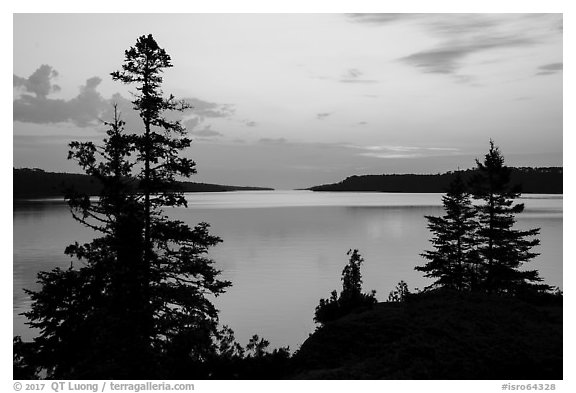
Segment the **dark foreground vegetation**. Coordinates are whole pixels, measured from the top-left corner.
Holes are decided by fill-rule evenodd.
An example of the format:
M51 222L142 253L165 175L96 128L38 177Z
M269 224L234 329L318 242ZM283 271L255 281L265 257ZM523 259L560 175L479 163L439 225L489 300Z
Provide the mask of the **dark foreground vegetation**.
M562 296L549 294L523 298L511 296L448 290L437 290L408 296L403 302L377 303L372 309L352 313L317 330L302 346L294 358L295 369L293 378L306 379L562 379L562 342Z
M560 293L521 297L478 293L464 293L457 291L440 289L406 296L400 301L388 301L352 311L318 328L292 356L286 347L270 351L266 341L256 337L244 348L224 338L219 354L199 362L189 357L176 358L168 365L159 364L154 376L142 375L138 378L185 379L420 379L448 379L561 380L563 376L563 299ZM36 377L26 362L30 355L26 343L16 342L15 353L28 354L15 359L13 379L28 379Z
M310 187L309 190L316 191L396 192L415 193L443 193L456 176L456 172L449 172L441 174L393 174L371 175L353 175L340 182ZM563 167L549 167L535 168L521 167L519 168L511 168L511 179L514 184L522 184L522 193L548 194L563 194ZM475 175L475 168L459 172L465 182Z
M84 174L63 173L47 172L41 169L20 168L19 169L13 168L13 199L26 198L61 197L66 195L67 191L72 189L78 192L89 195L96 196L100 195L104 186L101 181L91 176ZM273 190L270 188L222 185L191 182L183 182L176 182L177 189L182 192L216 192L239 191L264 190ZM134 190L138 189L137 181L133 181Z
M24 313L30 325L41 332L31 343L14 337L14 379L279 379L283 378L442 379L562 379L562 293L543 283L537 271L522 268L537 255L531 248L539 244L539 229L515 230L515 218L525 207L514 202L520 194L499 150L491 140L488 153L469 179L457 173L443 195L444 217L426 216L432 236L430 249L421 254L427 263L414 267L434 282L425 289L412 295L403 281L389 294L387 303L377 303L376 292L363 292L361 269L364 260L357 249L348 251L349 259L342 272L342 290L320 301L313 316L319 327L293 356L287 348L269 350L270 342L255 335L245 347L235 341L233 330L219 324L219 313L210 300L225 293L232 283L224 279L207 252L223 240L210 233L209 223L192 226L164 215L164 209L188 204L175 179L195 174L195 162L180 155L192 142L179 122L171 122L164 112L188 110L187 103L161 96L162 70L172 66L169 56L150 35L139 37L135 46L126 51L122 70L111 73L113 79L136 87L133 104L143 120L143 133L127 133L116 109L103 142L71 142L69 155L101 188L97 199L89 198L89 193L70 189L66 194L72 217L101 236L86 244L72 243L64 251L72 260L70 268L38 273L39 291L25 290L31 300L30 310Z

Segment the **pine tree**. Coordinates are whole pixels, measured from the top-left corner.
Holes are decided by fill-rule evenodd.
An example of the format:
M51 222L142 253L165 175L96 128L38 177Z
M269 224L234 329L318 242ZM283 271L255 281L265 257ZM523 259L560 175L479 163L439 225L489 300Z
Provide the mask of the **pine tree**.
M480 243L479 250L485 269L482 286L488 292L498 292L515 293L528 289L548 289L547 285L537 283L542 281L537 270L520 270L521 266L539 254L530 250L541 242L535 237L539 232L539 228L522 231L513 228L516 221L515 216L524 210L524 204L515 204L514 200L520 196L520 187L510 185L510 169L504 165L504 158L491 139L490 148L483 161L476 160L477 166L477 172L471 180L473 197L481 202L477 207L479 224L478 236Z
M222 294L231 283L218 279L220 272L207 254L209 248L219 243L221 239L210 234L208 224L201 223L192 228L183 222L169 219L163 212L164 207L186 206L186 199L176 188L176 176L187 177L195 173L195 162L179 155L191 142L180 123L164 117L172 110L186 110L188 106L172 97L163 98L161 88L163 69L172 66L166 53L150 35L138 38L136 45L125 52L126 56L122 71L113 73L113 79L137 85L133 103L143 121L144 132L127 134L117 112L103 144L72 142L69 157L75 159L86 172L103 182L103 190L97 202L87 196L72 194L68 196L73 216L83 224L101 233L102 237L84 245L74 244L66 248L66 253L83 261L82 268L57 269L39 274L40 292L28 291L33 301L31 310L27 315L32 326L42 329L33 346L34 356L29 356L30 362L37 370L43 368L51 378L166 378L174 364L204 360L216 351L214 339L217 335L218 312L206 296Z
M444 287L459 290L470 290L475 288L480 268L477 251L475 247L475 236L477 224L475 220L476 212L471 202L470 196L459 172L449 186L447 192L442 198L445 215L440 217L430 216L424 216L428 221L428 227L434 235L431 241L435 250L425 251L422 256L429 261L423 266L418 266L414 269L424 272L426 277L437 279L430 287Z

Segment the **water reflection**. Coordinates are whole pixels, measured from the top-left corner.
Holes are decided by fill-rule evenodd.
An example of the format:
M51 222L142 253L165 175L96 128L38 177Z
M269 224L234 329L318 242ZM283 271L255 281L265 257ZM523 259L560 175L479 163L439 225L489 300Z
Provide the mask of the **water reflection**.
M399 280L404 279L412 287L424 287L430 283L413 267L423 263L420 253L429 246L425 215L442 215L440 194L381 194L282 192L254 192L250 193L189 194L190 209L172 209L168 214L191 224L206 220L212 225L212 232L222 237L225 242L212 249L211 254L225 277L234 283L226 294L214 299L221 312L221 321L231 326L244 344L254 332L263 335L276 346L289 345L294 349L314 330L313 313L319 299L328 296L330 291L340 287L340 273L347 260L345 253L350 248L359 248L366 261L363 269L365 289L377 289L377 297L383 300ZM69 265L70 261L63 253L65 247L74 241L87 242L94 233L72 219L64 202L50 202L14 206L14 329L17 334L32 335L23 325L23 319L15 315L30 306L21 288L36 288L35 277L38 271ZM521 228L542 227L542 244L536 251L542 254L529 266L539 270L549 284L562 286L562 199L526 199L526 214L520 216L518 224Z

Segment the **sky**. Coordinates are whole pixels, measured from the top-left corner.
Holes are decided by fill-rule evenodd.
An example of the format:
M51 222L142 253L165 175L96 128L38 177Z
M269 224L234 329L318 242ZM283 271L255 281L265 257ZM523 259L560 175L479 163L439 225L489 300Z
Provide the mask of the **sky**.
M67 144L73 140L102 140L105 131L101 121L110 119L113 102L120 106L129 131L142 129L138 116L130 110L131 87L112 81L110 73L121 68L125 51L143 34L151 34L172 58L173 67L164 72L163 92L189 101L195 109L181 113L181 118L194 142L185 154L196 161L198 173L190 180L220 184L266 186L283 189L298 188L339 181L350 175L392 173L434 173L474 167L474 160L486 154L491 137L500 148L509 166L563 166L563 19L561 14L303 14L13 14L13 167L37 167L51 171L81 172L79 167L67 158Z

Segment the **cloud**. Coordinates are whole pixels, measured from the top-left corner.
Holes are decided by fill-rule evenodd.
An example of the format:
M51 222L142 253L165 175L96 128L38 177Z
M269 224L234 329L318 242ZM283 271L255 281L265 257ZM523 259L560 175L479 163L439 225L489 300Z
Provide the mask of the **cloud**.
M369 124L365 121L361 121L356 124L363 126Z
M52 84L52 80L58 76L58 72L48 65L44 64L39 67L29 78L24 78L14 75L13 76L13 87L19 88L28 93L34 93L37 98L46 98L47 95L61 90L58 85Z
M220 137L224 135L218 131L212 130L211 125L206 125L200 130L188 130L188 134L194 136L196 136L205 138L209 138Z
M229 104L219 104L211 102L204 101L197 98L183 98L183 100L190 104L192 108L191 112L200 117L201 118L226 118L231 116L236 112L233 106Z
M17 135L13 135L14 146L25 147L38 148L39 145L50 145L67 146L70 140L85 140L87 141L92 139L95 135L78 135L60 134L38 135Z
M191 108L182 112L174 111L166 113L170 121L182 121L189 134L204 138L210 138L224 136L219 132L211 129L211 125L204 124L208 119L229 118L233 116L235 112L234 106L227 104L220 104L206 101L193 97L189 97L181 99L191 105ZM205 126L201 129L196 129L203 125Z
M498 15L476 14L435 14L429 15L419 14L426 17L426 27L436 34L447 37L451 39L463 35L471 35L492 33L490 29L497 29L501 23L506 23L507 19L501 19Z
M453 44L429 50L418 52L400 59L402 61L422 69L428 73L453 74L461 67L460 61L469 56L476 53L494 49L533 45L534 41L526 38L504 37L492 37L488 38L476 38L466 43Z
M537 76L553 75L557 73L556 72L550 71L540 71L534 74Z
M365 83L363 84L380 83L376 80L360 79L360 78L363 74L363 72L355 68L351 68L347 70L339 81L343 83Z
M245 124L246 126L251 127L255 127L259 124L257 122L253 121L246 121Z
M437 35L443 35L451 38L460 34L481 33L487 29L496 26L499 22L499 18L493 14L460 14L452 13L448 14L434 13L389 13L361 14L348 14L349 20L353 22L384 26L402 22L411 22L418 23L430 31Z
M196 117L197 118L192 118L187 120L182 123L185 128L186 128L188 132L190 132L199 125L201 121L200 118Z
M413 153L407 153L403 154L399 153L388 153L382 152L384 153L374 152L367 152L365 153L360 153L359 155L361 156L379 158L387 159L408 158L414 158L423 156L421 154Z
M361 156L386 159L409 158L441 156L458 154L459 149L447 147L423 147L411 146L389 145L341 145L344 147L361 151L357 155Z
M220 137L224 135L217 131L213 130L211 125L206 125L201 129L197 129L199 125L203 123L202 119L198 117L192 118L184 121L183 124L187 130L188 134L192 136L196 136L204 138L209 138Z
M353 68L349 69L348 69L344 76L346 78L357 78L363 74L360 70Z
M103 98L97 90L102 81L100 77L95 76L86 80L84 85L80 86L78 95L70 100L56 99L47 97L52 93L60 91L60 87L52 82L58 76L58 72L48 65L41 65L28 79L13 74L13 84L15 96L13 103L13 117L15 121L41 124L70 123L80 127L94 126L100 124L102 120L111 120L113 116L113 104L117 104L127 128L138 128L141 124L141 119L138 113L133 108L132 102L118 93L109 98ZM234 106L227 104L220 104L209 102L196 98L184 98L193 108L182 112L171 112L166 115L169 121L184 120L194 128L209 118L228 118L234 114ZM207 136L217 136L222 134L208 128L198 131ZM190 121L190 116L196 116L196 124Z
M328 117L331 116L332 113L318 113L316 116L317 119L322 120L323 120Z
M336 81L341 83L360 84L370 84L379 83L379 80L366 79L360 78L365 73L355 68L348 68L344 73L339 76L334 76L312 75L311 78L321 80Z
M348 83L367 84L373 84L378 83L380 82L376 80L362 79L341 79L340 82L344 83Z
M386 26L397 23L413 23L421 26L436 35L452 39L461 35L491 34L496 32L513 31L521 35L535 29L543 29L555 32L561 32L563 23L561 14L529 13L525 14L503 13L499 14L493 13L358 13L346 15L350 22L379 26Z
M285 138L281 137L279 138L263 138L259 139L258 143L269 144L286 144L287 142L287 140Z
M22 90L22 94L13 101L13 117L15 121L43 124L69 122L81 127L95 124L99 117L105 110L108 103L96 90L101 81L100 77L94 77L87 80L85 85L80 87L79 95L70 100L52 99L46 97L52 92L59 91L59 86L51 84L51 79L59 74L49 66L43 65L28 78L22 78L14 75L14 87Z
M375 145L371 146L354 146L357 148L373 151L385 151L404 152L420 150L421 148L417 147L405 146L392 146L384 145L386 146L378 145Z
M438 45L401 57L400 61L420 69L426 73L446 74L458 78L457 72L463 66L463 60L477 53L506 48L522 47L544 43L551 37L556 37L563 32L557 27L562 25L562 14L350 14L346 17L352 22L378 26L388 26L392 24L409 23L423 29L432 36L441 40ZM467 83L471 81L470 75L456 80ZM540 75L548 74L549 70L541 70Z
M540 70L554 71L558 71L563 70L563 63L554 63L545 65L539 67Z
M554 63L543 65L537 68L539 71L535 74L538 75L548 75L555 74L560 71L563 71L563 63L559 62L561 63Z
M420 18L423 14L397 13L353 13L347 15L350 20L354 22L362 23L366 23L379 25L392 23L396 22L401 21Z
M125 129L135 132L141 128L142 120L137 111L133 109L134 106L132 102L118 93L114 93L109 99L106 99L105 108L99 116L98 121L102 120L109 121L114 118L114 105L116 105L120 117L126 124Z

